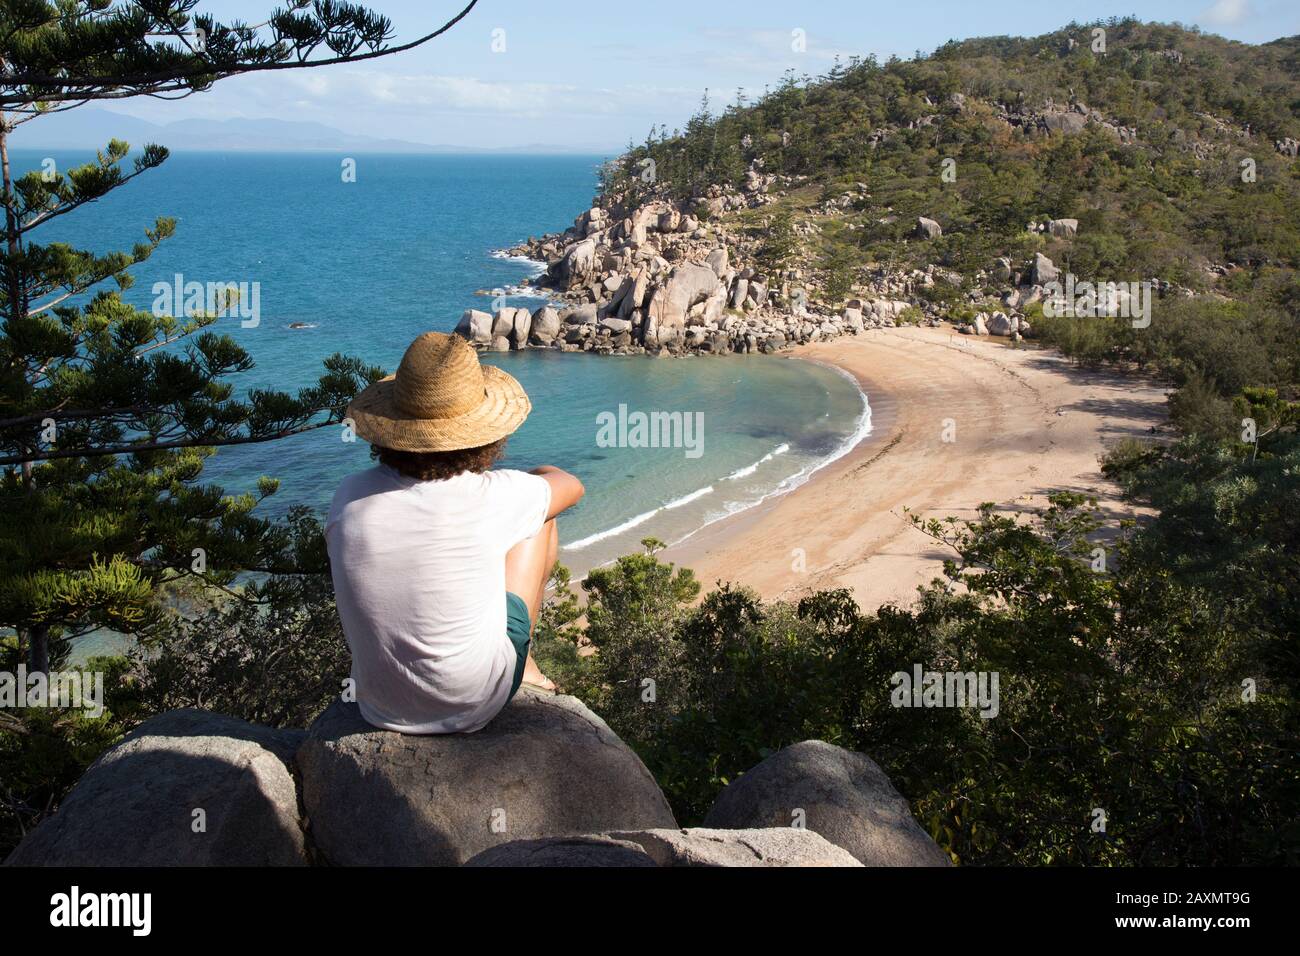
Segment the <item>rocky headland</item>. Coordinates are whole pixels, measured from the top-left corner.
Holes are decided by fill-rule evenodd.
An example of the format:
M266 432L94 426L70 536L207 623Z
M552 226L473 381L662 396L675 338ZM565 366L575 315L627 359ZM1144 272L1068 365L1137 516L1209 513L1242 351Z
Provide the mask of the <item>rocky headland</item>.
M550 348L606 354L769 353L797 345L895 325L914 304L906 297L913 284L927 282L927 275L880 277L868 297L853 297L834 313L815 298L815 288L798 268L770 274L761 270L747 242L717 220L727 211L764 206L772 178L754 174L743 194L715 186L693 202L684 204L660 197L629 207L607 196L580 215L570 229L530 240L507 251L545 264L545 272L533 282L536 288L565 305L527 309L504 307L493 313L467 309L456 330L477 347L497 351L527 348Z
M530 239L503 252L543 264L543 272L527 283L554 302L532 310L504 305L492 311L465 310L455 330L477 348L492 351L544 348L605 354L685 354L770 353L800 345L902 325L949 326L963 334L1031 338L1034 329L1024 310L1045 300L1048 283L1065 282L1064 271L1042 251L1020 261L1000 256L968 277L939 261L910 271L868 264L848 295L837 300L827 293L827 277L813 265L774 269L762 266L761 243L739 229L735 213L769 207L803 187L805 178L763 175L761 158L755 158L739 191L715 183L687 200L674 200L666 191L634 201L621 194L603 194L564 231ZM798 236L814 237L832 220L871 204L865 183L857 183L854 190L809 209L792 227ZM1042 135L1069 135L1100 119L1086 112L1049 110L1041 114L1008 114L1005 121L1029 124ZM1026 231L1066 251L1081 229L1078 218L1058 218L1026 223ZM907 241L924 242L942 238L943 226L933 218L919 216ZM955 312L950 298L924 294L938 283L962 290L960 312ZM1168 281L1149 279L1154 295L1191 294ZM1115 134L1126 141L1130 131L1120 128Z

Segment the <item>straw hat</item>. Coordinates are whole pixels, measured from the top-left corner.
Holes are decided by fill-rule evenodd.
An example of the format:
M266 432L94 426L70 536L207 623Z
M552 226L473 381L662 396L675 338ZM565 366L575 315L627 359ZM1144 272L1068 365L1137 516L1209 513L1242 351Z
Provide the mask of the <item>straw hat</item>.
M416 338L404 355L396 373L369 386L349 404L346 415L354 421L356 433L373 444L401 451L429 452L450 451L487 445L514 432L530 413L531 403L517 379L493 366L480 366L476 352L461 336L430 332Z

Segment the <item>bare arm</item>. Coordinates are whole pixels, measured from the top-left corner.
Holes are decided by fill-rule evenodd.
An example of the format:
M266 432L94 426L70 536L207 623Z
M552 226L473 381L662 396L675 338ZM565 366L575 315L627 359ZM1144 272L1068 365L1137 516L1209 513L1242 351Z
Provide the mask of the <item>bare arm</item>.
M532 470L531 473L539 476L547 481L551 489L551 501L547 519L552 519L578 502L586 492L582 483L577 477L554 466L544 465Z

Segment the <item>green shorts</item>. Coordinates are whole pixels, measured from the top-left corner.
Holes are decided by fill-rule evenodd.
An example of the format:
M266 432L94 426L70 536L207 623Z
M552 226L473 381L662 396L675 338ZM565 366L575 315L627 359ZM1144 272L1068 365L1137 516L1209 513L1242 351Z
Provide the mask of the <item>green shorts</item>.
M516 650L517 662L508 700L513 698L521 686L528 656L530 644L531 621L527 606L523 599L508 590L506 596L507 635Z

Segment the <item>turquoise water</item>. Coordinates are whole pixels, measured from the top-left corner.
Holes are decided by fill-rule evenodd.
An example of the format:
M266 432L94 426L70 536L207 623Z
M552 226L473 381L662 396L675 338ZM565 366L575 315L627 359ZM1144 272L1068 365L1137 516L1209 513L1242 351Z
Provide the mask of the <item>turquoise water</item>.
M343 182L340 156L321 154L180 154L104 200L33 233L38 242L61 240L98 251L129 248L159 214L178 218L177 234L139 268L127 300L151 308L155 281L259 282L260 324L246 329L236 316L217 323L251 353L257 367L234 378L239 387L293 390L315 382L322 359L338 350L393 370L410 339L427 330L451 331L465 307L491 308L479 290L505 290L509 305L536 306L544 300L517 294L517 285L537 266L492 254L526 237L563 228L592 200L600 157L359 155L355 182ZM646 534L674 543L701 526L801 483L812 470L849 447L869 429L869 412L855 384L837 372L808 363L763 356L663 359L529 352L484 356L520 379L533 401L534 413L510 442L507 465L520 468L548 462L578 473L589 491L585 500L561 521L564 562L579 572L635 549ZM323 512L341 476L369 465L367 445L344 442L334 426L273 443L220 449L205 470L205 479L234 492L250 489L260 474L280 478L281 491L264 506L271 514L304 503ZM617 412L621 403L628 411L700 413L703 425L700 449L604 447L598 440L598 415ZM39 167L45 154L15 149L12 159L18 173ZM53 157L61 169L87 156L55 151Z

